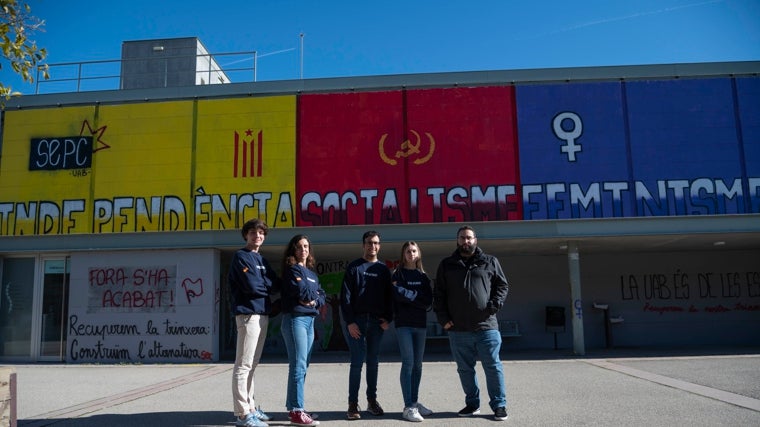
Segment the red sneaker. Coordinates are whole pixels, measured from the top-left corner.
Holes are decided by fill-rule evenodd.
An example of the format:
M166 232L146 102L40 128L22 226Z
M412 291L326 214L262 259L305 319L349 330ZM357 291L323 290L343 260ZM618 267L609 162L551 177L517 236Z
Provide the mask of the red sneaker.
M303 411L289 411L289 420L292 425L307 426L315 426L319 425L319 421L314 420L307 412Z

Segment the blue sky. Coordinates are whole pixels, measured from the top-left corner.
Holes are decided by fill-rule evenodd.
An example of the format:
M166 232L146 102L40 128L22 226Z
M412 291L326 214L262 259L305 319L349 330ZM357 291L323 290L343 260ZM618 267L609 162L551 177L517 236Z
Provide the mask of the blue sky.
M258 81L303 78L315 78L487 70L760 60L760 0L680 0L476 1L417 0L351 1L259 0L214 2L189 0L76 1L30 0L33 14L45 20L44 31L33 36L39 46L48 49L47 64L119 59L122 41L197 36L211 53L256 51L259 55L257 75ZM3 61L0 81L23 93L34 93L34 85L23 84ZM303 33L303 62L299 34Z

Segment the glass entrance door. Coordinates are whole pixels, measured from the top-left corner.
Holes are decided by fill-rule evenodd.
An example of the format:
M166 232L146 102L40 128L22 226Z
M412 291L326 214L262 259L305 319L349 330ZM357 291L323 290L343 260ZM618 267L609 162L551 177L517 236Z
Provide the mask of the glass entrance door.
M29 360L32 349L33 312L34 306L34 282L36 261L35 257L25 257L21 258L6 258L2 260L2 280L0 288L0 358L11 360Z
M39 350L39 360L62 361L66 358L66 332L69 285L69 257L52 259L43 259L41 314Z

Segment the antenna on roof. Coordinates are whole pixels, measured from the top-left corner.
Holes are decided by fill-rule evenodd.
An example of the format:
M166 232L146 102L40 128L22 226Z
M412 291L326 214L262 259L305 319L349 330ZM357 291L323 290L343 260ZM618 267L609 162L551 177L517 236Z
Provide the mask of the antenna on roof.
M300 38L300 78L302 81L303 77L303 58L304 34L302 31L299 36Z

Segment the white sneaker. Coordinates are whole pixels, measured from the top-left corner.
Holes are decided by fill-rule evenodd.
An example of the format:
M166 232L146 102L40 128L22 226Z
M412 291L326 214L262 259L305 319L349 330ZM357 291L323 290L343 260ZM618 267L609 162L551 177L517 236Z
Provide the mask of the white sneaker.
M429 416L433 414L433 411L426 407L422 404L418 402L413 405L418 409L419 414L423 416Z
M413 406L404 408L403 413L403 418L408 421L415 422L421 422L425 420L420 414L417 408Z

